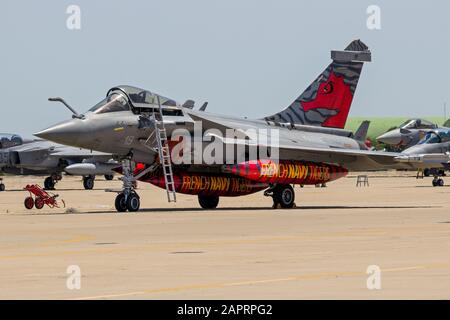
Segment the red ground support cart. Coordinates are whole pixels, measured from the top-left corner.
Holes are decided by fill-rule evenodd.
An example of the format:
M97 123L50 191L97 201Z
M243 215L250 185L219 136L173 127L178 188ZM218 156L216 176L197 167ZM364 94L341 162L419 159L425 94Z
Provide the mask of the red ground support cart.
M28 185L23 189L30 193L29 197L25 198L24 204L27 209L31 209L35 206L38 209L42 209L45 204L51 208L55 207L60 208L56 199L59 196L56 194L48 193L42 188L36 184L34 185ZM61 200L64 208L65 204L64 200ZM34 194L34 199L33 197Z

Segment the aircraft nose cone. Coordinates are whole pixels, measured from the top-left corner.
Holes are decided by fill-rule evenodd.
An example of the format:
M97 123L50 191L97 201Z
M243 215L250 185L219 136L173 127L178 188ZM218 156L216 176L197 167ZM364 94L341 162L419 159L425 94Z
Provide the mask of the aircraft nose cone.
M89 135L89 132L87 132L87 128L83 125L82 120L76 119L67 121L58 124L43 130L35 134L34 135L40 138L67 145L77 146L80 139L84 136Z
M401 143L402 141L402 135L400 132L400 130L393 130L383 134L376 138L378 142L384 143L390 145L397 145Z

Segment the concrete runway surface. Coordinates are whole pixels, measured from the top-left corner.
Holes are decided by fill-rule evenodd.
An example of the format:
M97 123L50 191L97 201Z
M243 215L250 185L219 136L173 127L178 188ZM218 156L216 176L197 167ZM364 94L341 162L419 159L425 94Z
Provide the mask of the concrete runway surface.
M399 298L450 299L450 187L431 188L431 178L416 180L413 173L371 173L370 187L356 188L356 177L348 177L329 184L327 188L296 187L296 210L271 210L271 200L260 193L244 197L221 199L218 210L200 210L195 196L178 195L178 203L167 204L165 191L147 184L139 183L142 210L138 213L117 214L113 209L114 193L104 193L104 188L119 187L121 182L98 179L94 190L84 191L79 177L65 177L57 186L57 191L67 204L67 209L26 210L22 203L28 192L20 190L28 183L42 183L42 177L4 177L8 191L0 193L0 298L5 299L241 299L395 299ZM368 290L366 282L369 276L366 272L369 265L377 265L381 270L381 289ZM72 265L79 266L81 273L81 288L69 290L67 268Z

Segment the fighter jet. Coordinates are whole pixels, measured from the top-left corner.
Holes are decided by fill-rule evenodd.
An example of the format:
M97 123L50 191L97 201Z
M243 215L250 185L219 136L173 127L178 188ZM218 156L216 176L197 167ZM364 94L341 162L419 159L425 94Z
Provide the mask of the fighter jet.
M48 175L44 181L44 187L49 190L54 189L55 185L62 177L63 172L74 175L83 175L83 184L85 189L92 189L94 185L94 179L96 174L105 175L105 179L112 180L114 172L112 170L121 165L112 160L112 155L99 152L66 146L52 142L43 140L30 140L22 139L19 135L9 134L0 134L0 172L16 175ZM0 191L4 191L5 187L4 183L0 183Z
M209 209L217 207L220 196L240 196L264 190L264 195L272 197L274 207L293 208L295 195L292 185L317 185L343 177L351 170L377 170L391 168L410 169L427 165L428 156L369 151L364 143L364 127L354 135L343 129L347 118L364 62L371 61L371 53L367 46L359 40L355 40L343 50L331 52L331 63L294 102L280 112L258 119L218 115L206 112L206 103L197 111L192 102L182 104L147 90L129 86L112 87L107 93L106 98L83 114L79 114L72 108L73 115L71 119L37 133L39 137L70 145L114 154L122 161L123 187L119 190L115 202L117 211L138 211L141 199L131 183L136 180L144 181L166 189L168 201L176 201L176 193L197 195L201 207ZM448 156L442 156L441 163L432 165L442 166L442 162L448 161Z
M408 155L421 154L450 154L450 128L446 128L440 127L426 132L421 140L415 145L404 150L402 154ZM423 170L424 175L428 176L432 175L434 177L432 181L432 186L444 186L444 181L441 176L445 176L445 171L450 169L450 163L442 163L443 168L427 168ZM437 158L436 161L440 161L442 159Z
M426 120L422 119L409 119L403 123L397 128L389 131L383 134L376 138L378 141L398 150L403 150L412 146L416 145L425 135L425 133L431 130L440 128L438 125Z

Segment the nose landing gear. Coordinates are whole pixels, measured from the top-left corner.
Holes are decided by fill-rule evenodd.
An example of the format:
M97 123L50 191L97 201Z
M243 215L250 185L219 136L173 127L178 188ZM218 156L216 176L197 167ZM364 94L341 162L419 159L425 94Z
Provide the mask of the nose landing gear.
M131 212L135 212L139 210L140 206L140 199L139 195L135 192L135 183L136 179L133 175L132 165L131 160L126 159L122 161L122 169L123 177L120 178L123 182L122 190L118 192L115 201L115 207L118 212L124 212L128 211ZM106 191L112 191L111 189Z

